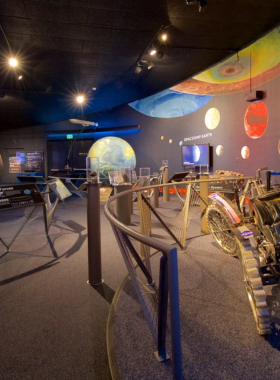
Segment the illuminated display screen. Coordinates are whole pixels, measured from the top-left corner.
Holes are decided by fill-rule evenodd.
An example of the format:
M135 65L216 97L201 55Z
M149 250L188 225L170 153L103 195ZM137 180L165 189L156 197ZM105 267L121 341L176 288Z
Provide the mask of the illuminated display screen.
M182 148L182 155L183 165L209 165L209 144L197 144L195 145L183 145Z

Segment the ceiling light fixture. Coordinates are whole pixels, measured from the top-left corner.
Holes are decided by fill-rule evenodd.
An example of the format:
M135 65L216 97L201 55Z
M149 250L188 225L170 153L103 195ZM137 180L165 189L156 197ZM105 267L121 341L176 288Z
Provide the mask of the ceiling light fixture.
M156 54L157 50L154 48L150 48L148 51L151 56L152 54L152 56Z
M80 104L84 103L85 98L84 97L83 95L79 95L78 97L77 95L76 101Z
M166 41L167 39L167 33L165 32L163 32L160 37L162 41Z
M157 51L156 55L158 59L162 59L164 55L163 51L159 50L160 51Z
M207 5L207 1L205 0L186 0L186 4L189 5L193 5L199 3L199 12L201 12L205 10Z
M18 80L22 80L23 76L21 75L19 75L18 78Z
M16 67L18 63L18 61L14 58L10 58L9 61L10 66L12 67Z
M149 71L152 67L154 67L154 63L153 62L149 62L147 67Z

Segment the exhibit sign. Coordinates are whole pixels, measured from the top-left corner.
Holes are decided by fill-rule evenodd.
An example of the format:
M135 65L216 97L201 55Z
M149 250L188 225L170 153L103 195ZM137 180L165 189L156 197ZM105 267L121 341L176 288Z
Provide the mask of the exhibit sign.
M8 209L13 208L18 208L30 206L34 206L46 204L36 184L28 184L15 184L11 186L0 186L0 210Z
M26 153L26 158L25 169L28 170L37 171L41 171L43 168L43 151L29 151L27 152Z
M67 198L73 195L72 194L63 183L60 179L56 178L57 179L52 179L52 180L47 182L52 191L56 194L58 198L62 201L66 198Z
M21 171L21 165L20 161L18 161L16 156L12 156L10 157L9 158L9 173L20 173Z
M205 134L198 135L196 136L188 137L184 138L184 141L191 141L203 138L212 137L213 134L211 133L207 133Z

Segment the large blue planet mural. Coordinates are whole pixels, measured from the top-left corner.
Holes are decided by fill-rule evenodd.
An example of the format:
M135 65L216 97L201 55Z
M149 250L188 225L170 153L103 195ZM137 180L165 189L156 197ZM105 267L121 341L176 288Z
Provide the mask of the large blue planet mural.
M184 116L194 112L198 110L204 106L209 102L212 97L211 95L200 95L188 94L168 89L159 93L134 102L128 104L136 110L148 116L162 118L172 118Z

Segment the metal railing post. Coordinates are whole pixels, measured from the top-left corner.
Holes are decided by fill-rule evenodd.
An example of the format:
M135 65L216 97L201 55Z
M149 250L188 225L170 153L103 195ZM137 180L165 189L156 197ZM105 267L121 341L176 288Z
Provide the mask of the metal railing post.
M158 350L155 354L159 362L164 361L171 358L166 354L166 332L167 322L168 300L168 274L167 257L163 255L160 260L160 266L159 287L158 310L158 337L157 346Z
M115 213L117 218L121 223L126 224L126 225L131 224L131 212L132 202L131 200L132 194L126 194L126 195L116 198L115 203ZM124 185L118 185L114 187L114 194L118 194L125 191L132 189L132 185L130 184L126 184Z
M154 207L157 208L159 207L159 188L157 187L153 189L153 193ZM154 185L158 185L159 182L157 177L154 177L153 181Z
M207 235L209 232L205 213L208 203L209 188L208 183L210 182L203 182L201 183L200 184L200 197L204 199L204 203L201 198L200 202L201 220L201 235ZM201 180L207 180L208 178L208 174L201 174L200 177Z
M169 194L169 188L168 186L164 186L163 189L163 202L169 202L170 199ZM168 183L169 171L168 166L165 166L163 170L163 185L167 183Z
M168 253L168 269L169 289L170 311L171 330L172 350L172 361L173 379L180 380L183 378L182 373L182 363L181 340L180 312L179 294L178 273L177 250L178 249L174 248Z
M100 221L100 187L101 183L87 183L87 190L88 194L87 201L87 218L88 240L88 282L91 286L95 286L99 285L103 282L102 278L101 257L101 244Z

